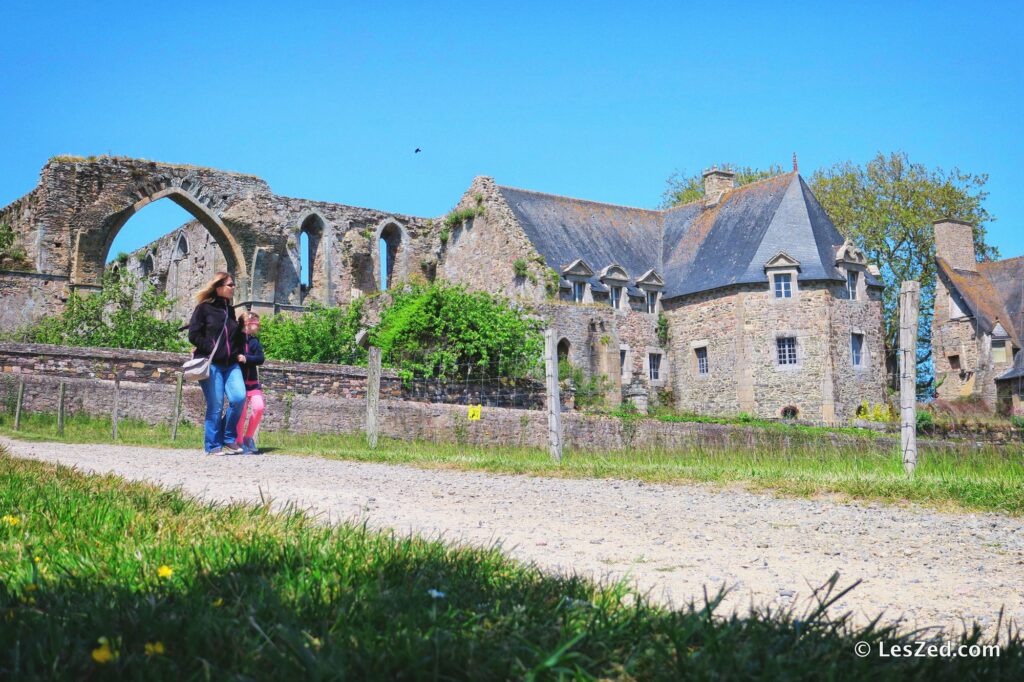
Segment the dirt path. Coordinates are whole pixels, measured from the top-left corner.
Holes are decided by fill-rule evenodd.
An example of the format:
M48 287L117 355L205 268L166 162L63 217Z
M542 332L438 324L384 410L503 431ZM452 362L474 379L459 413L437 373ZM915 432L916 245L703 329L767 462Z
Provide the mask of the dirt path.
M1024 623L1024 520L992 514L950 514L873 504L842 504L827 500L779 499L772 496L693 485L675 486L625 481L556 479L446 471L292 456L206 457L195 451L120 446L31 443L0 438L12 455L74 466L83 471L112 472L129 479L181 487L185 492L210 500L258 501L262 492L281 504L291 500L334 521L354 520L428 537L484 545L500 542L510 556L556 571L574 571L601 579L628 575L644 591L666 603L682 604L724 584L733 588L721 612L757 604L793 604L802 609L812 589L839 570L843 587L860 578L863 582L837 606L864 622L880 613L909 627L944 626L958 631L963 621L993 626L1000 607L1018 623Z

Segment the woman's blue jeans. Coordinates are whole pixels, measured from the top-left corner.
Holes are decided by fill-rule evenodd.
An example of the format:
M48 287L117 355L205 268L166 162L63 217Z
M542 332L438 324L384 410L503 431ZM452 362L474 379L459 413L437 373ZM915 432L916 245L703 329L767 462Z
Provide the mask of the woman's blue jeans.
M203 392L206 403L204 446L206 452L222 447L227 443L232 444L237 438L237 426L245 400L246 392L240 366L236 363L226 367L211 364L209 378L199 382ZM228 404L226 415L222 413L226 396Z

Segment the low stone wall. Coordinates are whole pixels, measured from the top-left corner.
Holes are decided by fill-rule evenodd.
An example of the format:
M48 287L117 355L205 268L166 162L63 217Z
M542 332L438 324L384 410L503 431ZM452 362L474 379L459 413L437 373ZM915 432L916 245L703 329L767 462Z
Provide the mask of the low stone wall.
M35 344L0 343L0 366L5 374L43 375L72 379L100 379L112 381L117 376L124 382L140 382L144 384L173 385L177 382L178 370L189 355L182 353L95 348L81 348ZM266 392L329 396L349 398L365 398L367 368L341 365L268 361L260 369L260 378ZM382 371L381 398L400 398L402 393L401 382L391 370Z

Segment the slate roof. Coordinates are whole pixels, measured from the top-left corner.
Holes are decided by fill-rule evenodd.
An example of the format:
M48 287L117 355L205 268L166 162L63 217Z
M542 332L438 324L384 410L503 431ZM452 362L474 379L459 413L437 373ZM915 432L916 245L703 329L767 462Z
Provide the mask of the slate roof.
M632 208L500 186L499 190L530 241L551 267L559 269L582 257L596 273L615 262L625 268L631 277L629 292L636 294L635 279L653 267L665 280L664 298L670 298L742 283L767 283L764 264L781 251L800 261L799 281L826 280L845 281L845 276L835 267L835 251L844 241L803 179L796 173L788 173L730 190L713 206L706 208L702 200L663 211ZM596 291L606 291L596 275L589 281ZM868 285L882 286L876 278L865 272Z
M1020 349L1023 332L1021 322L1021 292L1015 288L1024 286L1024 258L1017 258L991 263L979 263L977 272L953 268L944 258L936 257L939 273L948 287L952 288L962 297L982 332L991 333L997 321L1002 324L1016 346Z
M1024 350L1020 350L1016 353L1013 365L1009 370L995 379L997 381L1016 379L1024 378Z

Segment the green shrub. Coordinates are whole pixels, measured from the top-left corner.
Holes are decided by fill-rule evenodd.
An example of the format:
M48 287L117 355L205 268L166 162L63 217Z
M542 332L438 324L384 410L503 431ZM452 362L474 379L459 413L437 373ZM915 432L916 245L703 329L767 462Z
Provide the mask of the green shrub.
M1017 415L1011 417L1011 423L1015 428L1024 430L1024 415Z
M916 430L920 433L927 433L932 431L936 422L931 412L926 410L917 410L916 415Z
M656 330L657 336L662 347L667 347L669 339L669 330L668 319L663 313L659 313Z
M516 277L526 277L528 273L528 262L524 259L520 258L515 260L513 264L514 273Z
M173 301L147 281L140 280L124 270L116 272L109 271L104 274L101 291L84 296L72 291L61 314L46 318L11 335L17 341L72 346L84 346L169 351L184 351L190 347L181 330L182 321L158 318L172 308Z
M366 363L367 352L356 343L355 338L362 324L363 300L357 299L347 307L327 308L315 303L301 316L276 315L263 320L260 336L267 358L291 361L363 365Z
M485 214L485 207L479 202L476 206L453 211L445 217L443 223L446 228L452 229L460 225L466 221Z
M543 352L542 321L513 306L506 299L483 292L468 292L463 287L435 283L410 285L393 293L393 303L382 312L380 324L371 332L371 342L381 348L384 363L399 370L405 376L474 379L527 376L536 366Z

